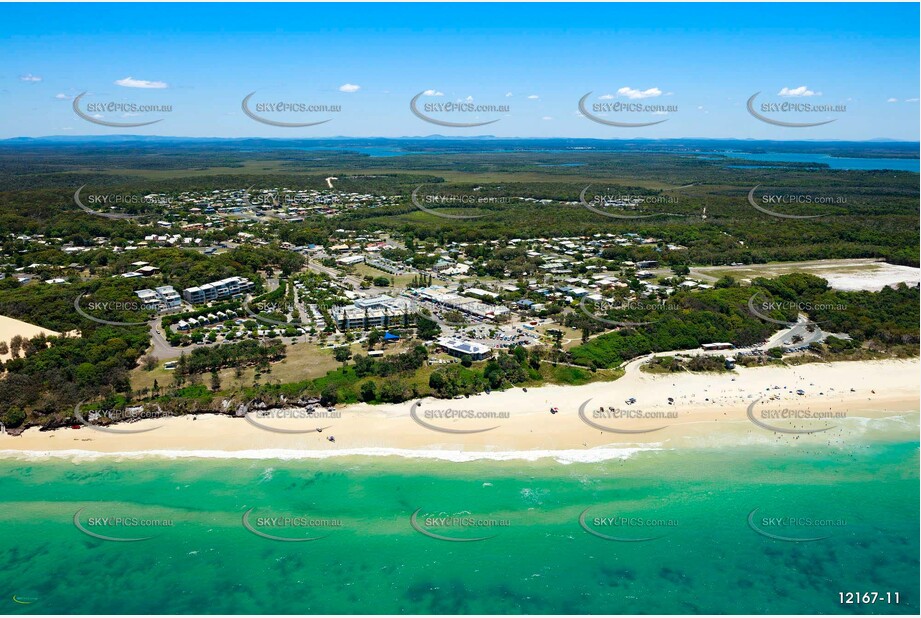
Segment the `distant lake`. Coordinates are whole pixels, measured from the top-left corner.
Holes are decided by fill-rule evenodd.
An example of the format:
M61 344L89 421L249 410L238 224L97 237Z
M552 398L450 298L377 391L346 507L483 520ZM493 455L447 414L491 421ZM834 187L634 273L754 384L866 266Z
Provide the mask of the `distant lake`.
M738 159L767 162L813 163L826 164L832 169L857 170L893 170L915 172L921 171L921 161L917 159L882 158L855 158L837 157L823 154L770 152L766 153L750 153L730 151L708 153L698 158L711 160L715 154Z
M447 148L443 149L436 148L419 150L409 150L396 146L365 146L343 145L342 147L324 146L298 146L296 150L313 151L345 151L368 155L373 158L378 157L388 157L417 155L462 154L516 153L532 154L537 153L558 153L562 152L571 153L572 149L551 149L523 148L518 149L498 148L465 149L459 150ZM537 164L541 166L568 167L581 166L585 164L577 161L568 163L553 163ZM585 150L585 152L597 152L593 150Z
M345 146L339 147L321 146L297 147L296 150L315 151L325 151L338 152L345 151L358 153L367 155L371 157L390 157L407 155L412 153L393 147L359 146Z
M921 162L917 159L881 158L858 158L836 157L827 154L778 152L752 153L728 150L724 151L701 152L697 155L697 159L710 160L718 160L723 157L761 162L812 163L825 164L832 169L855 170L893 170L915 172L921 171ZM298 146L296 150L317 151L348 151L366 155L375 158L414 155L430 155L459 152L465 154L515 152L535 153L544 152L572 152L572 148L530 148L526 149L484 148L457 151L450 149L440 150L405 150L399 146L358 146L345 144L341 147L327 146ZM575 167L585 164L575 163L539 164L540 166ZM605 152L596 150L586 150L586 152ZM740 165L731 165L727 167L744 167Z

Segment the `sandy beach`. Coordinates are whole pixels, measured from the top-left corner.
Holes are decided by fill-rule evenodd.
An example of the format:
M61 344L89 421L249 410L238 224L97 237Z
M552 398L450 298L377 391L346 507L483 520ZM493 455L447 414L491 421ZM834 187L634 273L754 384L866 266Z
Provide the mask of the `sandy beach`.
M249 419L214 415L146 420L112 426L118 430L148 430L142 433L110 434L90 427L43 432L33 428L16 437L0 434L0 457L82 457L146 455L176 457L315 458L339 455L394 455L458 460L556 457L560 461L589 461L628 456L638 450L776 443L836 444L871 430L917 436L919 403L919 359L816 364L793 367L738 368L735 373L650 375L640 371L638 360L628 365L626 376L614 382L510 390L452 400L427 399L399 404L342 406L325 418L312 418L289 411L271 419L252 412ZM273 428L299 433L276 433Z

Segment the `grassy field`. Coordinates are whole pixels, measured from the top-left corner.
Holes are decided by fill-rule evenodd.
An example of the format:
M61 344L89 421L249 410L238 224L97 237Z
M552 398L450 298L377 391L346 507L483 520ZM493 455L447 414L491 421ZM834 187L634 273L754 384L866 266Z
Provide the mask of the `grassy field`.
M382 276L392 280L394 288L405 288L413 281L414 274L395 275L362 263L353 265L354 273L361 277L369 276L376 278ZM440 281L434 280L434 284L444 284Z
M258 380L259 384L283 384L319 378L343 366L334 359L331 349L322 349L313 343L297 343L287 347L286 359L271 365L270 370L259 375ZM543 383L576 385L590 382L615 380L624 373L619 369L601 370L593 373L586 369L562 365L555 366L545 360L539 370L542 377L541 382L529 381L519 386L538 386ZM150 372L139 367L131 372L130 378L133 390L152 389L155 379L162 390L171 386L174 372L163 368L162 362ZM243 369L239 378L234 368L223 369L218 372L221 384L220 391L227 394L252 386L257 379L255 367L248 367ZM382 378L374 377L358 381L374 381L379 390L386 380L398 379L420 392L429 392L429 378L432 372L447 365L443 362L422 367L412 375L402 375L395 378ZM418 343L415 339L388 344L383 350L386 357L406 352ZM353 355L368 353L366 342L354 342L349 345ZM452 357L432 349L430 353L433 360L454 361ZM196 381L210 388L210 374L198 374ZM486 361L473 363L473 369L483 370ZM357 385L350 390L357 393Z
M287 355L285 359L271 365L271 373L262 375L259 382L292 382L320 377L340 365L333 357L331 350L320 349L315 343L298 343L287 347ZM130 373L131 386L135 390L151 388L155 379L161 388L169 386L173 379L173 371L164 369L162 362L151 372L138 367ZM236 377L236 372L232 367L218 371L222 390L231 391L243 386L252 386L256 371L254 367L243 368L241 379ZM210 374L202 375L202 382L210 386ZM352 345L353 354L359 351L357 344Z

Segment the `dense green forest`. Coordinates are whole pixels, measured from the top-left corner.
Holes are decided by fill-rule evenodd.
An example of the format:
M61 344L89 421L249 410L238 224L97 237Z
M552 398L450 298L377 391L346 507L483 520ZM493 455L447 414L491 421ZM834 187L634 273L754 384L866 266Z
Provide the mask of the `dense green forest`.
M750 310L749 301L756 294L771 307L762 313L775 320L796 322L797 308L802 307L809 318L827 332L848 334L857 344L868 343L882 348L893 345L917 345L919 341L919 290L902 285L877 292L844 292L830 289L824 279L808 274L795 273L771 279L755 279L750 287L732 286L691 292L683 291L668 298L667 310L645 309L631 311L629 319L632 324L649 323L624 327L597 337L571 350L573 363L602 368L616 366L630 359L653 352L697 348L704 343L729 342L738 347L745 347L764 341L779 328L777 324L765 321ZM606 317L612 320L626 321L621 313L611 311Z
M95 237L136 240L151 230L131 221L102 219L82 212L73 204L73 190L86 183L87 189L136 195L229 189L284 187L325 190L325 175L336 174L338 191L402 196L399 205L347 211L334 218L316 217L294 224L277 221L259 228L260 233L298 245L328 242L336 229L390 229L440 241L462 241L634 232L688 248L659 255L665 263L721 264L832 258L884 258L895 264L919 265L918 174L883 170L834 170L820 164L762 164L747 167L727 157L701 157L691 152L640 152L629 150L548 152L524 149L511 152L479 152L454 146L451 152L426 153L421 145L399 157L371 157L356 152L273 149L268 146L243 153L218 143L57 146L0 144L0 228L10 234L43 234L88 247ZM672 198L665 216L634 220L610 219L580 206L579 195L590 184L591 194L664 196ZM439 219L416 209L408 197L421 183L436 191L514 198L506 202L464 206L465 211L486 216L464 220ZM778 213L824 216L809 220L776 218L757 211L746 200L753 187L770 194L807 194L833 202L776 206ZM27 264L40 261L41 252L32 247L19 254L15 242L5 235L3 249ZM230 238L247 228L229 225L214 238ZM150 211L150 205L127 206L126 212ZM624 257L643 259L635 249L623 249ZM452 205L446 212L461 212L461 207Z

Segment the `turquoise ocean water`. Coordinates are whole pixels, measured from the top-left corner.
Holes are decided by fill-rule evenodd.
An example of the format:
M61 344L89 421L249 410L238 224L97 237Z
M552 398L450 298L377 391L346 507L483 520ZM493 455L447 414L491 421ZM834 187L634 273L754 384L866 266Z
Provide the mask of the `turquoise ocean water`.
M738 447L640 452L626 459L564 465L551 460L457 463L395 458L333 458L321 460L144 459L0 461L0 493L3 497L0 561L4 614L222 613L919 613L919 512L918 441L897 442L857 443L842 447ZM840 605L839 592L898 592L900 604Z

